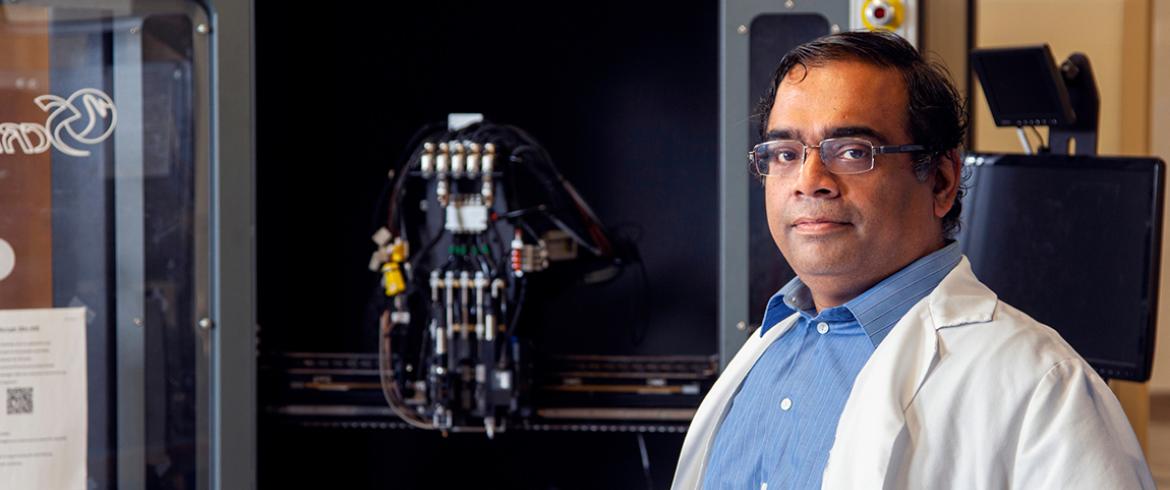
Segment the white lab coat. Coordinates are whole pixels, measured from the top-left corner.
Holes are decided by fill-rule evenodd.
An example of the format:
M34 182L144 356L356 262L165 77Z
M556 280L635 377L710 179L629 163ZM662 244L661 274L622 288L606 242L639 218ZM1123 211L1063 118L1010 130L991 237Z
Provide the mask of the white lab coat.
M823 477L823 489L1002 489L1124 489L1155 488L1140 446L1115 396L1085 361L1052 330L1003 302L974 276L965 256L932 293L911 308L874 352L857 377L840 418ZM715 434L741 382L766 348L795 324L795 313L762 336L754 333L729 364L700 405L685 439L673 484L674 489L700 489ZM783 482L769 482L769 488L790 488Z

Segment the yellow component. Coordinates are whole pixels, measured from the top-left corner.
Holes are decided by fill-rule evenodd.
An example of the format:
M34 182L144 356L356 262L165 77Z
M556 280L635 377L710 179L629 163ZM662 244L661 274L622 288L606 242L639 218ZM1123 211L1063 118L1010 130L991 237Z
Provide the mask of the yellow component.
M403 292L406 286L405 281L398 262L392 261L382 265L381 269L383 276L384 287L386 296L395 296Z
M864 26L869 30L885 30L892 31L898 29L903 22L904 18L905 6L901 0L866 0L861 7L861 19Z
M390 261L397 263L403 263L406 259L406 243L399 238L390 246Z

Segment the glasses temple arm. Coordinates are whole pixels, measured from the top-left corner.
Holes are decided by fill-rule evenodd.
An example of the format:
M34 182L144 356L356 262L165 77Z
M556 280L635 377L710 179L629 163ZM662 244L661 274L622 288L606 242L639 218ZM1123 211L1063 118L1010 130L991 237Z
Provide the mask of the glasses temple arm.
M874 147L874 154L901 153L930 152L938 151L936 148L924 145L911 144L913 145L899 145L877 146Z

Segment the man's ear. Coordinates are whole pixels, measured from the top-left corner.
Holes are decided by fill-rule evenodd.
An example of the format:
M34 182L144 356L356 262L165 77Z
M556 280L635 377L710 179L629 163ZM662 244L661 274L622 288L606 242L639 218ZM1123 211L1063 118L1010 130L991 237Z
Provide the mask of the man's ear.
M937 218L943 218L953 207L955 197L958 191L961 179L961 166L957 149L953 149L937 157L941 160L936 167L933 189L934 201L934 211Z

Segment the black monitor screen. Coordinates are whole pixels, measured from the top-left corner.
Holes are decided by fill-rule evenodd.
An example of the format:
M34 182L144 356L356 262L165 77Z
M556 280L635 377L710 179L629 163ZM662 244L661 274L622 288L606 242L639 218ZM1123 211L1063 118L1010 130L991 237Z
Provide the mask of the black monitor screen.
M1142 381L1149 379L1152 362L1160 249L1163 161L1151 158L1110 158L1079 156L968 155L965 160L969 191L963 202L962 230L957 238L977 277L998 294L999 298L1055 329L1104 377Z
M1075 120L1064 83L1057 69L1047 45L1033 47L980 49L972 52L972 63L985 94L997 126L1044 125L1070 124Z

